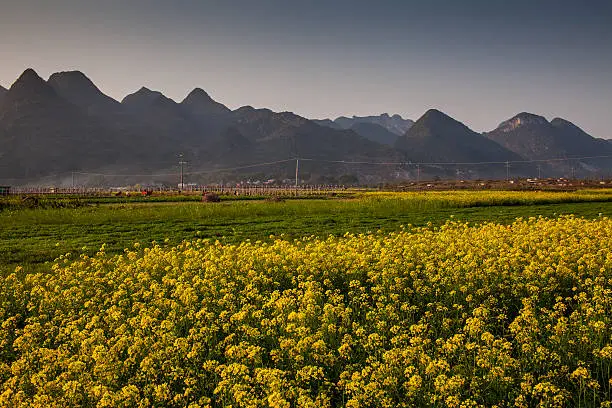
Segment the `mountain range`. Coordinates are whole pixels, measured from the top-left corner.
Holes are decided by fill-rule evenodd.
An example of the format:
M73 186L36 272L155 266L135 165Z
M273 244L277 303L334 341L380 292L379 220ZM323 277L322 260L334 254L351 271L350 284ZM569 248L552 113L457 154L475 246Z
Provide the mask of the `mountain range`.
M216 101L204 89L196 88L179 103L154 90L143 87L119 101L107 96L83 73L76 71L55 73L45 81L33 69L27 69L8 90L0 87L0 184L67 184L71 173L77 172L80 184L175 183L173 176L162 176L167 173L176 173L179 157L188 162L189 181L212 182L246 179L286 179L294 176L295 162L288 159L300 157L300 178L305 182L334 182L342 179L368 183L414 179L417 163L424 164L418 170L423 177L448 177L456 174L462 177L494 178L506 176L507 168L498 163L513 162L513 176L533 176L535 163L517 164L523 161L592 156L612 155L612 141L594 138L569 121L557 118L549 122L541 116L523 113L503 122L494 130L480 134L440 111L431 109L415 122L397 115L339 117L335 119L311 120L289 112L278 112L246 106L233 110ZM570 168L582 176L607 176L612 166L612 159L569 160L541 162L548 175L566 175ZM467 165L474 162L485 162L478 165ZM258 167L252 164L269 163Z

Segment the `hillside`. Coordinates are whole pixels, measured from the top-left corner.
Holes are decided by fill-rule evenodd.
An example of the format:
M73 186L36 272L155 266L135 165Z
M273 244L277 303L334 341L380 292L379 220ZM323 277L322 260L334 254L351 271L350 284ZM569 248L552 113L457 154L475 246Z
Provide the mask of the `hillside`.
M498 144L471 130L462 123L435 109L430 109L401 137L397 140L395 147L404 152L409 160L417 162L472 162L495 161L520 160L520 156L506 149Z
M79 107L90 115L105 115L118 113L121 109L120 103L101 92L99 88L86 76L81 71L71 71L52 74L47 82L56 92L59 96Z
M372 141L389 146L393 146L399 137L398 135L388 130L384 127L374 123L360 122L352 125L350 129L354 131L358 134Z

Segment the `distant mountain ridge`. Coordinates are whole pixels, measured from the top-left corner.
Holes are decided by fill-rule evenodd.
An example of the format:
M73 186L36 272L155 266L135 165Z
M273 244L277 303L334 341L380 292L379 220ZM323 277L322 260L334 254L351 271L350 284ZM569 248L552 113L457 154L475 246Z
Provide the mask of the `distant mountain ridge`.
M378 124L374 123L363 122L359 122L352 125L350 129L354 131L358 134L370 140L384 145L393 146L399 137L398 135L390 131L386 128Z
M332 121L331 119L313 120L317 123L323 126L346 129L353 128L355 124L367 123L379 125L398 136L405 134L408 129L415 123L411 120L402 118L398 113L391 116L387 113L376 116L354 116L350 117L341 116Z
M414 123L412 120L403 118L397 114L390 116L387 112L377 116L357 116L347 117L343 116L339 117L334 120L329 119L313 120L316 123L322 126L338 129L351 129L362 136L372 141L383 144L393 146L398 137L406 133Z
M78 71L58 72L43 81L33 69L27 69L8 90L0 90L0 182L14 184L33 182L66 183L65 174L76 171L94 174L81 183L173 183L173 177L110 178L95 174L172 174L177 172L177 159L180 154L189 163L192 181L208 182L256 177L260 179L292 179L296 165L286 159L301 157L300 176L306 182L332 182L339 179L375 183L386 181L415 179L415 163L457 163L457 167L437 165L422 169L421 175L447 177L456 170L467 177L503 177L500 165L458 168L461 163L523 161L535 158L555 158L612 154L612 142L592 137L570 122L558 117L549 122L541 116L523 113L501 123L497 129L483 134L474 132L458 121L435 109L429 110L416 122L394 115L341 117L334 120L310 120L290 112L275 112L268 109L246 106L233 110L216 101L203 88L195 88L179 103L157 91L142 87L119 102L106 95L84 74ZM612 163L600 160L577 163L584 175L597 175L612 168ZM549 165L549 174L567 174L570 165ZM513 169L516 175L533 175L533 168L526 165L523 170ZM408 164L372 166L376 162ZM255 163L279 163L258 167Z

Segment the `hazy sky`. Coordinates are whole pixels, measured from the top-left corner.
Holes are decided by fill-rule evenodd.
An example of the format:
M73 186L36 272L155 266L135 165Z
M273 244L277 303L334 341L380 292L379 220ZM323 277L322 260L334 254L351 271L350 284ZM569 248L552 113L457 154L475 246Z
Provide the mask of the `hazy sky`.
M310 118L374 114L389 112L415 119L434 106L479 131L490 130L503 120L523 111L571 120L596 137L612 138L612 5L611 0L380 0L374 1L352 0L149 0L0 0L0 84L8 88L24 69L30 66L46 79L53 71L82 70L106 93L119 100L143 86L158 90L179 102L195 86L204 88L217 100L233 108L245 105L292 111Z

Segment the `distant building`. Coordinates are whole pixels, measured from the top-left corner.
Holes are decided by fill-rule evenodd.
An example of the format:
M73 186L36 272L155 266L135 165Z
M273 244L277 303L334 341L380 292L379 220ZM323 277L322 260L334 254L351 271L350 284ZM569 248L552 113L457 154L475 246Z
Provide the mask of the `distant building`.
M198 184L196 183L178 183L177 186L179 190L187 190L192 191L198 188Z
M8 196L10 192L10 186L0 186L0 196Z

